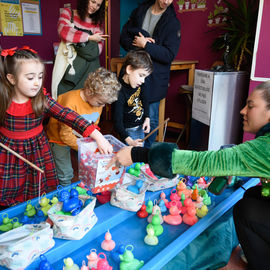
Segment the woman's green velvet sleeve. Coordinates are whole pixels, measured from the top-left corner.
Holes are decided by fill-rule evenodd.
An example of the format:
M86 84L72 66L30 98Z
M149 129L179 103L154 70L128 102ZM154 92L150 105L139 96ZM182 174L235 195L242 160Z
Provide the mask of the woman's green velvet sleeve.
M199 176L228 176L233 175L237 176L258 177L270 178L270 132L264 136L261 136L255 139L230 148L216 151L205 151L199 152L174 149L172 153L172 172L186 175Z

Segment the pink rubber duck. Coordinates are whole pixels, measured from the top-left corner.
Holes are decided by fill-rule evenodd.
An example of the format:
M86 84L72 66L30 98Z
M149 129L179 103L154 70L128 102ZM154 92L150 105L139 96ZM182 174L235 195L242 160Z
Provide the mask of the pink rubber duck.
M100 253L98 254L99 260L97 264L97 269L95 270L111 270L113 269L112 266L110 266L106 258L106 255L104 253ZM99 257L102 255L105 257L103 258Z
M191 204L187 206L187 210L185 214L183 216L183 222L186 224L191 226L195 224L198 220L197 216L196 215L196 209L194 203Z
M182 218L180 214L181 211L180 211L176 205L176 202L173 201L171 206L169 210L169 212L170 214L166 216L164 214L163 219L163 220L167 223L171 225L178 225L182 223Z
M85 260L82 261L82 265L80 269L81 270L89 270L89 268L90 267L86 266L86 264Z
M90 252L90 254L86 256L88 260L88 265L89 269L96 268L97 268L97 265L99 258L96 252L96 249L91 249Z
M185 198L187 198L191 196L192 190L188 189L186 185L183 181L180 181L177 186L177 193L180 198L181 198L182 194L186 195L185 196Z
M101 248L104 250L109 251L113 250L115 247L115 243L112 239L112 237L109 231L107 231L105 235L105 238L101 244Z

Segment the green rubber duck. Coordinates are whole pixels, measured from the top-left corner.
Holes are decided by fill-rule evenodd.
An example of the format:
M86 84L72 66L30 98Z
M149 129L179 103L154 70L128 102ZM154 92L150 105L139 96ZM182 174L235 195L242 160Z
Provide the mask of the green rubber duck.
M133 253L132 254L133 247L132 245L128 245L127 247L126 245L125 252L121 255L119 255L120 261L120 270L137 270L141 268L144 264L144 261L142 260L135 259Z

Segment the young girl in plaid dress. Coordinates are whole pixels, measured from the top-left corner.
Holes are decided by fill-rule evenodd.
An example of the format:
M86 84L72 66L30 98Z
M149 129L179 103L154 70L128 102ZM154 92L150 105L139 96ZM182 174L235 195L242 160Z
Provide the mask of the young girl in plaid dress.
M75 112L68 108L63 107L45 93L43 89L44 65L36 52L28 47L24 47L19 49L2 50L0 64L0 142L5 145L23 157L45 171L42 174L8 151L0 147L0 208L4 208L33 198L56 187L58 183L57 175L49 144L43 129L42 123L45 118L50 116L55 118L71 127L85 137L89 136L96 140L99 150L103 153L112 153L112 147L99 131L97 126L91 124Z

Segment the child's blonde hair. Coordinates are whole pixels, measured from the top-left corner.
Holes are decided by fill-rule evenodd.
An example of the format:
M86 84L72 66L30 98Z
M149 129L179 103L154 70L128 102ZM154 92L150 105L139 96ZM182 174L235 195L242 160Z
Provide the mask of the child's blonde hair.
M7 78L7 74L12 74L16 79L18 76L19 71L20 73L20 68L21 64L27 61L36 61L37 63L41 63L44 68L44 64L35 51L29 48L30 49L21 48L23 49L14 49L13 54L8 54L0 60L0 126L4 125L4 121L6 112L10 105L14 94L14 85L11 84ZM31 98L32 107L34 112L37 116L41 115L45 109L47 105L45 96L43 92L43 81L42 85L36 96ZM6 51L11 51L11 49ZM7 50L3 50L3 52ZM44 82L44 75L43 80Z
M110 71L109 71L102 67L100 67L95 71L89 74L86 80L85 81L83 90L84 90L85 95L90 96L97 95L102 96L106 103L110 104L117 100L118 98L118 94L121 88L121 85L118 80L116 74Z

